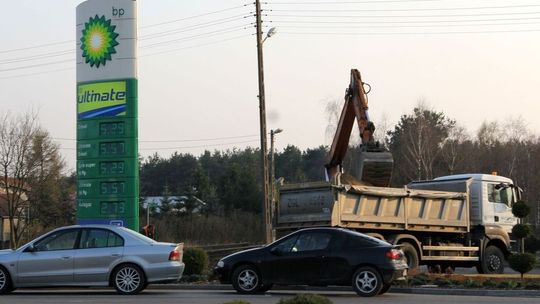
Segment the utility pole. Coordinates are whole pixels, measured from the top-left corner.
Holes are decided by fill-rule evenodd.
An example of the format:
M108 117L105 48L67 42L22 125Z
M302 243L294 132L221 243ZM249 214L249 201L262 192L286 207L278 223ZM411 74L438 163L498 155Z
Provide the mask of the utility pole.
M276 198L276 193L275 170L275 153L274 144L275 134L280 134L283 130L279 128L275 130L270 130L270 136L271 140L270 141L270 177L269 181L270 191L270 219L273 224L274 222L275 214L277 209ZM272 240L275 236L275 231L274 229L271 230L272 236Z
M268 163L266 129L265 95L264 84L263 53L262 23L261 18L261 11L260 0L255 0L256 11L256 31L257 47L258 69L259 102L260 126L261 155L262 161L262 171L263 193L262 211L264 219L265 241L269 244L272 240L272 231L270 215L269 189L268 176Z

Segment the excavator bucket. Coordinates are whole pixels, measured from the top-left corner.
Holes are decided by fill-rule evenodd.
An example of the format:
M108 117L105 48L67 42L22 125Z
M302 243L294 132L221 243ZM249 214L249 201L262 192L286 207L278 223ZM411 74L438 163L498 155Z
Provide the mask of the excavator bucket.
M360 155L360 166L358 175L362 181L370 184L374 186L387 187L390 183L393 167L393 158L391 152L369 152L363 151Z

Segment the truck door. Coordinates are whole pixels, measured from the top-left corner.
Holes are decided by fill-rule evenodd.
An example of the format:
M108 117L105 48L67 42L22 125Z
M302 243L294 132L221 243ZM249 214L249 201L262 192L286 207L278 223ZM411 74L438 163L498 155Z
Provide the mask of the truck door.
M514 192L512 188L502 183L487 183L487 199L489 206L486 210L489 210L491 214L486 214L484 215L492 218L487 221L506 227L508 227L508 231L517 223L517 219L512 215L511 205L514 200Z

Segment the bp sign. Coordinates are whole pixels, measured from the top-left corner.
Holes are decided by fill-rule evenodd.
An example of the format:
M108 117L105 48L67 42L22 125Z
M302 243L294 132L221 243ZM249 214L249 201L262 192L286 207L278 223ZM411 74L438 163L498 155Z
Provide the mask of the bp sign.
M136 50L136 0L89 0L80 4L77 8L77 92L76 100L77 132L77 222L81 224L111 224L125 226L137 231L139 226L138 215L139 180L138 170L137 91Z

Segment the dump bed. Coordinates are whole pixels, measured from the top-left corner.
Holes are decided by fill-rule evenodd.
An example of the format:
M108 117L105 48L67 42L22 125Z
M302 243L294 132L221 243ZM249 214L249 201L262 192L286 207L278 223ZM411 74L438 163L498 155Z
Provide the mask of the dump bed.
M335 185L325 182L313 182L315 183L292 184L281 186L276 221L276 230L285 230L321 226L330 226L372 231L380 229L389 230L444 232L451 233L462 233L470 231L468 192L455 192L401 188L378 187L354 185Z

